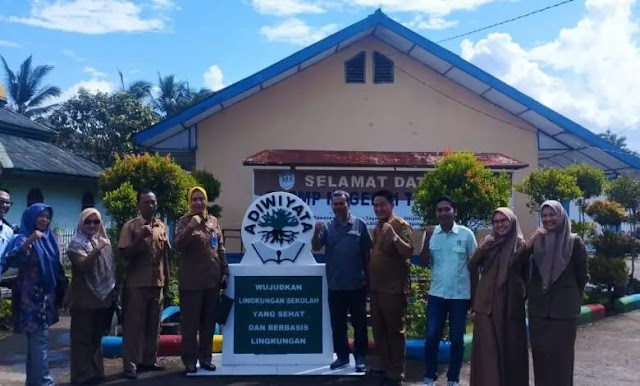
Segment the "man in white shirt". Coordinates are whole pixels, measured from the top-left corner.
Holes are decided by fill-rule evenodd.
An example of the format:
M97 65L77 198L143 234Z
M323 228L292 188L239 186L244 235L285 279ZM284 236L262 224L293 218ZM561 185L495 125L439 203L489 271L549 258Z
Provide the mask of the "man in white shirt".
M5 250L8 246L8 244L12 241L14 234L12 227L9 223L5 218L5 216L10 209L12 204L10 194L8 190L0 188L0 258L4 254ZM3 273L6 270L2 261L2 267L0 268Z

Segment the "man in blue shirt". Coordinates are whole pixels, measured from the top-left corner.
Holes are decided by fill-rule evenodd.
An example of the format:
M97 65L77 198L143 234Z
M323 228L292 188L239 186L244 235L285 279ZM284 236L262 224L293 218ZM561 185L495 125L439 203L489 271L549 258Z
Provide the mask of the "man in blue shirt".
M426 367L424 385L433 386L437 377L438 351L447 315L449 319L451 350L450 364L447 375L448 379L447 386L458 386L461 367L463 358L464 346L463 338L466 330L466 318L470 300L470 277L467 263L477 247L476 239L472 231L466 227L456 224L456 205L454 201L447 197L437 199L436 208L436 216L439 223L435 228L431 226L426 229L420 259L422 265L431 267L431 282L426 314L427 318L425 349L425 361Z
M335 218L326 224L322 222L317 222L312 242L313 249L317 250L326 245L325 256L326 270L329 293L328 298L333 338L333 344L337 359L330 365L330 369L339 369L349 365L349 351L347 331L347 315L351 313L351 322L354 329L354 352L356 371L365 372L365 360L368 344L366 313L366 297L367 269L370 256L371 240L366 224L363 220L349 213L350 203L350 196L346 191L333 191L331 203Z
M12 204L10 194L8 190L0 188L0 257L2 257L4 253L6 248L13 238L14 233L12 227L5 218L5 216L10 209ZM0 263L0 270L3 274L5 270L4 259Z

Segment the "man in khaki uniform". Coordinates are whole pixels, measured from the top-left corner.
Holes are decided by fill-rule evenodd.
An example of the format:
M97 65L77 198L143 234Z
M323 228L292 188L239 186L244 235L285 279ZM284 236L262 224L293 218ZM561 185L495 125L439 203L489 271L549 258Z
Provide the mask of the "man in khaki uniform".
M402 385L405 372L405 348L406 344L405 331L405 325L410 285L410 261L413 251L412 230L409 224L403 219L394 215L393 210L395 199L393 194L387 190L380 190L373 195L373 204L378 223L374 229L372 240L372 250L369 268L372 324L376 348L384 376L383 385Z
M163 298L163 290L167 274L167 252L170 247L164 224L156 218L157 205L156 196L152 191L144 189L137 192L139 217L128 221L123 227L118 243L118 247L127 262L124 284L123 303L123 377L135 380L138 371L161 371L165 369L156 363L157 355L157 343L160 330L160 320Z

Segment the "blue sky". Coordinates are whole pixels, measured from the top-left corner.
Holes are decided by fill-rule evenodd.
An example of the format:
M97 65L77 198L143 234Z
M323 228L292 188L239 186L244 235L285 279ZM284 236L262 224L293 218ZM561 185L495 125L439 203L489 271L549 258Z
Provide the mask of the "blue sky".
M64 99L70 97L82 86L92 90L110 91L119 88L117 69L123 70L126 82L139 79L155 81L158 73L175 75L195 88L207 87L216 89L231 84L336 31L362 19L380 7L391 17L432 40L437 41L556 3L560 0L164 0L0 0L0 52L14 69L29 55L33 53L35 63L56 66L48 80L65 91ZM638 39L640 8L637 0L576 0L551 10L504 25L443 43L445 47L596 132L609 128L628 136L633 147L640 149L640 100L637 96L640 88L640 77L636 76L640 63L640 45Z

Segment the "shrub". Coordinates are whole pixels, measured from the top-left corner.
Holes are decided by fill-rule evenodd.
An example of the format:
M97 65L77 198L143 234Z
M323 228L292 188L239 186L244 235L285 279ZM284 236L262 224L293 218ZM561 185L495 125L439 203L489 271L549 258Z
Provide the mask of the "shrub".
M592 284L604 286L608 289L619 283L626 283L627 279L627 269L626 262L622 259L613 259L600 256L596 256L589 259L589 272Z
M424 338L426 325L426 305L431 277L430 269L411 264L411 291L409 299L407 318L407 329L406 333L408 338Z
M619 233L604 229L602 234L592 238L592 244L594 247L598 256L609 258L622 258L631 253L637 245L637 241L632 237L624 233Z
M587 207L586 213L591 217L599 224L603 226L614 225L620 225L626 218L626 214L624 208L618 202L610 201L596 200Z
M597 230L595 222L578 222L571 220L571 230L576 233L587 243L591 243L591 241L597 234Z

